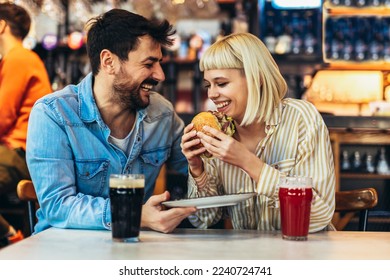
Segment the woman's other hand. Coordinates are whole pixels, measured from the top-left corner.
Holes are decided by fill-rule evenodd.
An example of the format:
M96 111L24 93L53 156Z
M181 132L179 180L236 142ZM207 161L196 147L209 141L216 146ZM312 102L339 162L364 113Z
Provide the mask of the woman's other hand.
M184 134L182 137L181 144L182 152L187 159L189 166L191 172L194 177L200 176L203 172L203 163L200 155L206 151L206 148L202 146L197 146L202 142L197 136L197 132L193 128L193 124L191 123L184 128Z

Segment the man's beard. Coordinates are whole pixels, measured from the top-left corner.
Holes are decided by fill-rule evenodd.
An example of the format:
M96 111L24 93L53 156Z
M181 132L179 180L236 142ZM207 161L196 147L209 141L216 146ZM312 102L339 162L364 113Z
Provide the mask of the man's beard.
M149 106L150 100L149 95L147 101L145 101L141 98L141 94L140 92L141 88L141 84L145 83L155 85L159 83L152 79L147 79L139 84L132 83L129 79L130 78L124 79L123 76L114 79L114 84L113 86L114 94L113 98L125 109L128 109L134 111L140 109L144 109ZM119 81L122 80L123 82ZM128 76L129 75L123 75Z
M150 103L149 96L147 101L142 100L140 92L140 85L131 84L130 82L119 83L116 81L114 81L113 90L114 88L114 97L113 95L114 100L120 104L124 109L128 109L133 111L146 108L149 104Z

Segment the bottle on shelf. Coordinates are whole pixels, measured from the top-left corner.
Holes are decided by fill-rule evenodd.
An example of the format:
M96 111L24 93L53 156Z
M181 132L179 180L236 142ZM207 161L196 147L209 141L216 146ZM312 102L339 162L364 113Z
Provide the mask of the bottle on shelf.
M385 62L390 62L390 41L385 41L383 47L383 58Z
M360 153L359 151L355 151L354 153L353 164L353 171L356 172L360 172L362 168L362 163Z
M381 0L370 0L366 1L369 3L367 5L370 7L379 7L381 4Z
M348 151L344 150L342 153L341 171L346 172L350 171L351 167L349 159L349 156Z
M363 17L358 17L357 20L357 36L355 44L355 52L356 54L355 59L358 61L363 61L367 60L367 48L368 50L367 41L367 37L369 34L370 27L368 21L368 19Z
M375 168L373 160L373 156L371 154L367 154L366 161L366 168L367 172L371 174L375 173Z
M292 53L294 54L298 54L302 53L302 45L303 45L301 37L297 32L294 32L292 38Z
M329 38L331 42L330 43L330 58L334 60L338 60L342 57L341 56L343 45L344 36L342 31L340 27L340 20L335 18L332 22L332 28L331 30L333 34L330 34Z
M382 147L380 151L378 164L377 167L377 173L383 175L390 175L390 170L389 165L386 159L386 151L384 147Z
M332 17L326 19L325 23L324 46L325 56L328 60L331 56L331 44L333 33L333 25L334 21Z
M368 48L369 50L369 60L376 61L378 61L380 58L381 50L380 52L381 47L380 43L377 40L373 39L369 44Z
M314 32L314 28L313 24L312 15L311 13L307 13L304 18L305 22L304 31L304 40L303 38L304 46L304 53L310 55L314 53L315 53L317 44L316 38L313 32Z
M343 1L344 3L343 2L344 6L348 7L352 7L353 5L353 1L351 0L345 0Z
M341 53L341 58L342 60L349 61L353 59L353 36L354 38L353 29L353 19L347 18L346 18L343 24L342 28L344 36L344 40L343 47Z
M282 11L281 16L281 28L282 32L277 38L277 42L275 48L275 53L281 55L283 55L291 53L292 49L292 29L290 25L290 22L289 15L286 11Z
M299 54L303 53L303 45L302 34L304 34L303 29L303 25L302 21L298 12L293 12L295 13L292 13L291 21L292 31L293 32L292 39L292 53L295 54Z
M386 62L390 62L390 26L389 28L390 22L390 18L384 18L382 21L381 34L382 40L383 38L382 56L384 61Z
M266 33L265 32L264 42L268 49L271 53L275 53L275 48L277 41L276 34L274 28L275 25L274 20L275 14L271 11L270 10L267 14Z
M355 2L355 6L357 7L361 7L359 8L367 6L367 2L369 1L363 0L356 0Z
M188 53L189 49L188 42L188 38L185 38L182 34L181 39L181 40L178 52L178 56L180 59L184 59L188 58Z
M330 3L334 6L340 6L342 3L342 1L340 0L329 0Z
M382 27L383 21L381 18L377 17L375 17L370 18L370 24L372 27L372 32L368 32L368 43L369 41L368 50L368 59L372 61L378 61L382 59L383 59L383 54L382 50L383 46L383 40Z

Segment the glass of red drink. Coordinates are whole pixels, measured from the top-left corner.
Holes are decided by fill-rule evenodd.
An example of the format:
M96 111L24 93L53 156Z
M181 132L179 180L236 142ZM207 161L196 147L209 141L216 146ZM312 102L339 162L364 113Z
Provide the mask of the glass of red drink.
M313 194L312 193L312 179L308 177L292 176L282 176L279 181L279 196L281 220L281 226L283 239L292 240L307 240L308 233L309 229L311 206Z

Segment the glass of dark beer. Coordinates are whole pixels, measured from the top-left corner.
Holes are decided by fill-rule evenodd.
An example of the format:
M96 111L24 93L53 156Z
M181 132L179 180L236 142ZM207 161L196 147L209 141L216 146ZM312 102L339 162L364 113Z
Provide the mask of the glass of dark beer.
M111 217L112 237L114 241L121 242L138 242L140 229L142 205L143 205L144 191L145 179L143 174L111 174L109 183L110 189L111 211Z

